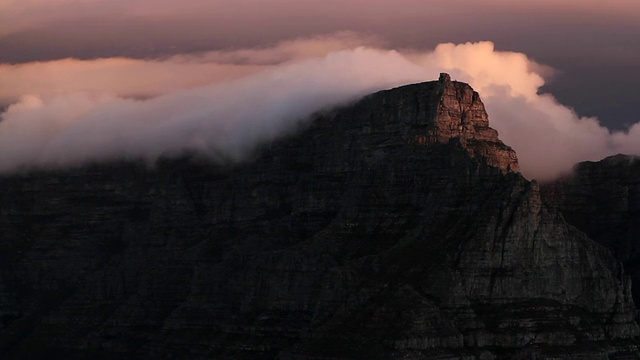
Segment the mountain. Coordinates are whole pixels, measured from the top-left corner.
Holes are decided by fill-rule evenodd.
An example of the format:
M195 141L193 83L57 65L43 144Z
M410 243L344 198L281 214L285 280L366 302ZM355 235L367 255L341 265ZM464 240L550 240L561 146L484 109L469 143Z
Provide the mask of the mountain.
M575 226L597 242L611 250L615 257L624 264L624 269L632 278L632 293L636 304L640 305L640 158L620 154L595 162L583 162L575 166L571 175L544 186L543 192L547 200L560 210L567 222Z
M277 359L535 359L632 359L638 357L640 334L628 276L611 253L565 221L562 215L542 199L539 185L520 176L515 152L499 140L476 91L444 74L438 80L375 93L352 104L316 115L310 125L299 133L259 149L253 160L240 164L217 164L195 156L163 160L152 168L133 162L88 165L80 168L9 175L0 177L0 357L8 359L63 357L70 359Z

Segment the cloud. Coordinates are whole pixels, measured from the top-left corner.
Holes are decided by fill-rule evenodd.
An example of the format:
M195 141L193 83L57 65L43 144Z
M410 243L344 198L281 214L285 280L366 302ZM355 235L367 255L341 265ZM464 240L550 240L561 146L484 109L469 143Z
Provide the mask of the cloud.
M7 172L32 167L71 166L101 159L140 158L152 161L161 155L174 155L186 151L199 151L218 158L243 160L257 144L270 141L291 131L310 114L323 108L347 102L374 91L408 83L432 80L442 71L450 72L453 78L470 83L480 93L490 115L490 124L500 132L500 138L517 151L524 176L541 180L549 180L569 170L576 161L594 160L619 152L639 153L640 123L625 133L612 133L593 118L582 118L547 94L539 94L547 69L521 53L497 51L491 42L439 45L432 51L422 52L406 50L400 52L373 47L376 41L346 34L289 41L265 48L203 53L196 56L176 56L162 60L102 59L86 61L68 60L17 65L0 65L0 82L13 85L0 87L0 98L13 102L2 115L0 123L0 171Z
M347 31L329 36L317 36L300 40L283 41L270 47L221 51L211 51L198 54L176 55L165 59L149 60L122 58L107 58L91 60L66 59L43 62L35 62L20 64L0 64L0 104L7 104L15 101L25 94L36 94L43 97L49 97L73 92L112 93L122 97L135 97L142 98L161 95L179 89L191 88L239 78L283 63L324 56L331 52L353 48L365 44L371 44L380 41L370 37L363 37Z
M206 86L177 90L146 100L124 98L116 94L100 94L84 92L72 92L49 97L30 94L10 106L2 115L0 126L0 171L11 171L26 166L68 166L94 160L128 157L152 160L164 154L178 154L186 150L193 150L237 160L242 159L256 144L276 138L311 113L327 106L346 102L378 89L431 78L421 67L408 61L397 52L360 48L332 52L325 56L287 63L231 81L214 82Z
M499 131L500 138L515 149L524 175L531 178L546 181L568 172L576 162L587 160L598 160L606 156L620 152L633 152L628 144L640 139L633 132L628 135L620 133L612 134L594 118L580 117L570 108L561 104L550 94L540 94L540 88L545 84L543 76L539 73L549 74L548 68L536 63L524 54L514 52L496 51L492 42L457 44L440 44L433 52L414 57L414 61L424 65L436 65L457 75L458 80L467 82L480 93L490 117L490 125Z

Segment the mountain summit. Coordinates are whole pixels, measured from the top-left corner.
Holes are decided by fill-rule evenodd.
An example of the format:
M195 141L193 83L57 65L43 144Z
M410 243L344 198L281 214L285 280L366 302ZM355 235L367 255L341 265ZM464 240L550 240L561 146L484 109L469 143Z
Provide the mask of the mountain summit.
M436 98L434 102L429 102L425 104L428 108L435 108L435 115L427 125L427 135L417 135L419 143L439 142L445 143L457 138L465 148L469 149L472 156L480 156L488 165L497 167L506 172L510 171L519 172L519 167L515 152L508 146L499 141L497 131L489 127L488 115L478 94L467 84L450 80L449 74L441 73L438 83L438 89L434 92L431 88L427 91L435 94Z
M319 114L305 131L264 147L254 161L238 165L221 165L194 158L165 160L152 169L133 163L98 164L64 171L43 171L0 178L0 356L7 359L44 358L59 355L69 359L154 358L302 359L535 358L577 359L632 358L638 351L639 330L628 277L611 254L565 221L559 213L542 201L538 184L520 177L515 152L497 139L477 92L443 74L439 80L375 93L352 104Z
M519 172L519 167L515 151L499 140L497 131L489 127L488 115L478 94L467 84L451 80L449 74L443 73L437 82L429 82L404 86L387 91L382 91L364 98L357 110L363 113L350 115L359 122L353 126L355 131L360 131L359 138L372 138L366 149L373 150L393 144L405 143L414 146L427 145L436 143L446 144L452 141L458 143L473 157L488 165L499 168L504 172ZM353 111L348 109L339 109L338 111ZM374 141L380 141L377 145Z

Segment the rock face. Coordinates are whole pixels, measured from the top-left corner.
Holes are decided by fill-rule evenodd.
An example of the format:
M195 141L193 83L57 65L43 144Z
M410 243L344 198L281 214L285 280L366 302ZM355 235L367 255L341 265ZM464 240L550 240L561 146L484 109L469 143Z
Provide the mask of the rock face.
M576 165L572 175L544 186L545 197L559 209L568 222L587 234L591 238L610 249L619 261L623 262L625 270L631 276L633 283L632 291L636 305L640 305L640 158L622 155L615 155L598 162L584 162Z
M221 166L194 158L162 161L152 170L133 163L86 166L80 169L0 177L0 356L7 359L46 358L54 354L68 358L275 359L488 359L497 358L620 359L637 357L639 331L628 278L611 253L565 222L560 214L541 200L539 185L520 177L514 152L498 140L477 94L469 86L441 76L440 81L411 85L370 95L351 105L319 115L303 133L267 146L248 164Z
M402 104L413 97L418 104L412 111L417 111L417 114L399 114L399 117L411 118L415 119L413 130L417 130L415 134L415 141L419 144L441 143L445 144L454 139L469 151L469 155L473 157L479 157L483 163L499 168L506 172L512 171L519 172L519 167L515 152L499 140L497 131L489 127L488 116L477 92L466 84L458 82L452 82L449 75L442 73L440 77L437 87L423 88L424 93L420 92L411 94L396 88L395 100Z

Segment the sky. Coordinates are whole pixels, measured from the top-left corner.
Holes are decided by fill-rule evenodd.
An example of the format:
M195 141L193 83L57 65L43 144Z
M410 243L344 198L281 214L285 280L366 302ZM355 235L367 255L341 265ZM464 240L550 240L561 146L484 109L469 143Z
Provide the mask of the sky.
M574 162L597 159L618 152L637 153L640 113L636 111L640 82L640 4L637 0L589 1L423 0L370 1L342 0L235 0L0 0L0 105L4 110L0 124L0 172L32 166L67 166L99 158L136 157L153 158L194 148L223 158L242 159L258 143L270 140L292 130L299 119L321 108L347 102L372 91L413 82L433 80L444 70L478 90L488 108L491 125L499 131L501 139L517 150L525 176L547 180L569 170ZM245 109L250 100L256 105L253 112ZM282 91L271 93L275 85Z

